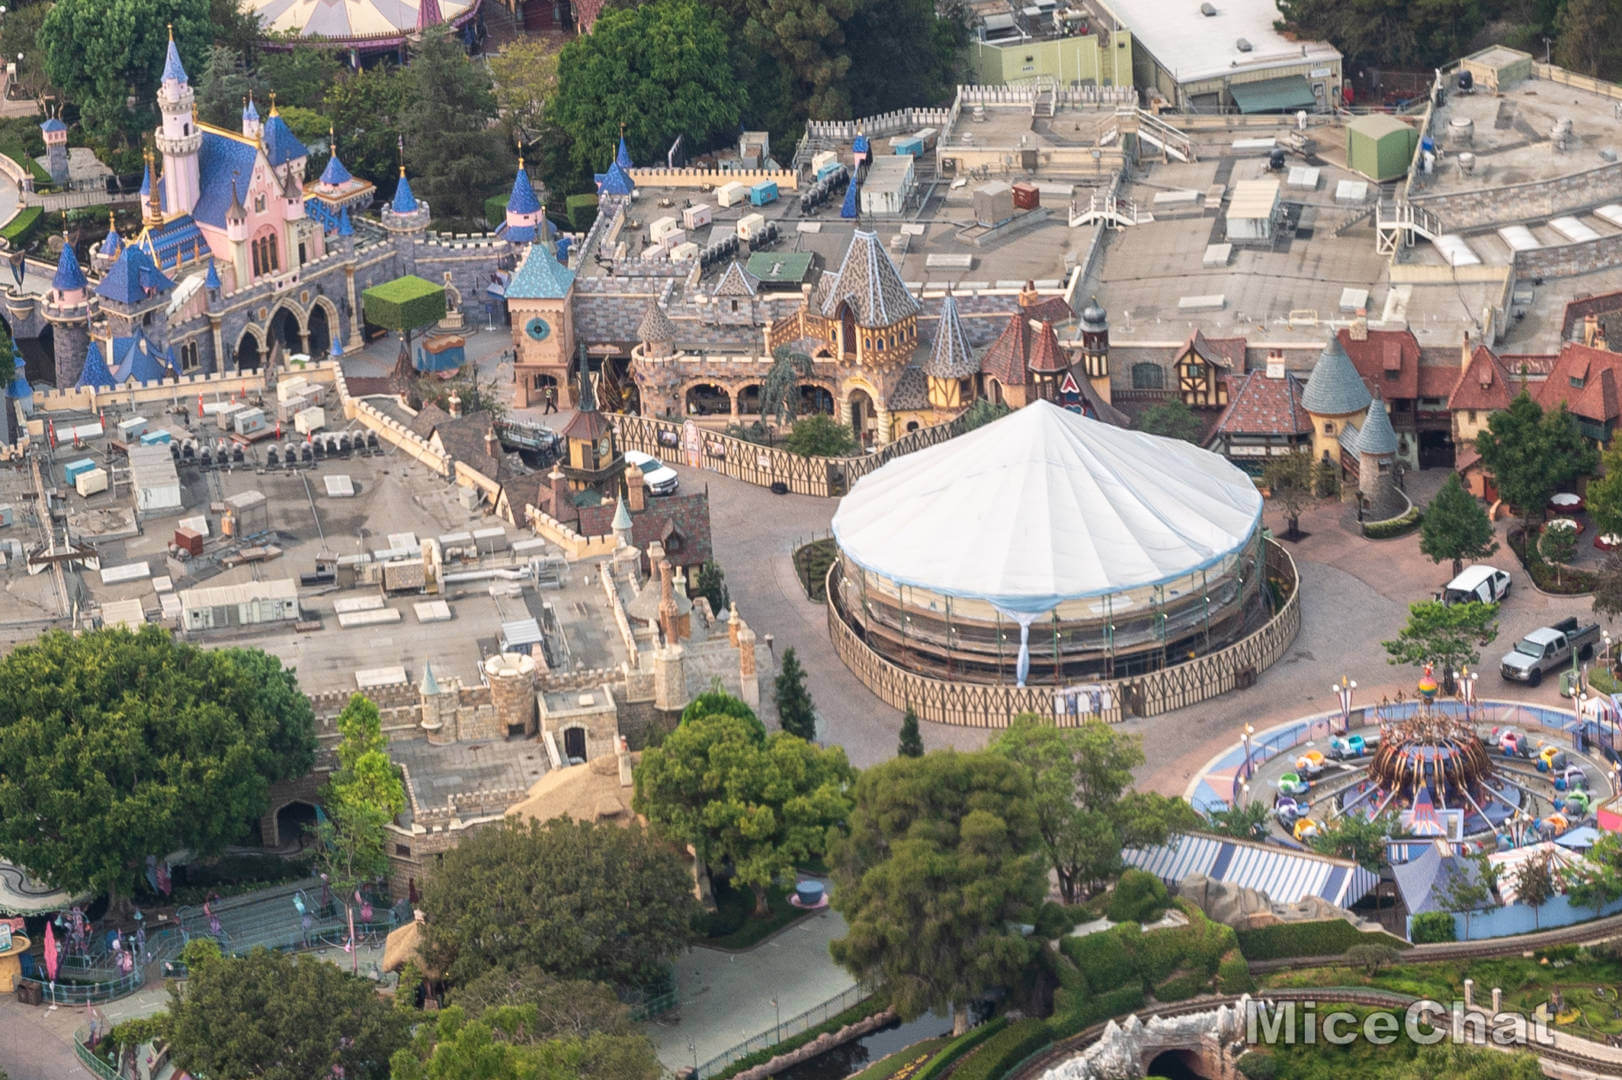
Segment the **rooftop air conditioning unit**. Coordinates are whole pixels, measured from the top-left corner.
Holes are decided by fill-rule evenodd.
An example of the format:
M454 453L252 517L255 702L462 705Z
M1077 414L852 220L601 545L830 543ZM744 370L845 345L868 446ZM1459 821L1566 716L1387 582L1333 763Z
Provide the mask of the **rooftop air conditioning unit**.
M1241 38L1236 41L1236 47L1238 51L1245 53L1252 51L1253 46L1247 39Z

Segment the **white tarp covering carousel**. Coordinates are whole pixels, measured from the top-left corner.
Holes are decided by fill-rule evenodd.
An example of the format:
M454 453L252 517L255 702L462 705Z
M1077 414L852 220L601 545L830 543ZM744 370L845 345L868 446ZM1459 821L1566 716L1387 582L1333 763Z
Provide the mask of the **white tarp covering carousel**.
M1116 670L1116 660L1129 653L1144 667L1159 667L1213 647L1243 626L1245 604L1260 585L1262 498L1251 478L1220 456L1188 443L1123 429L1039 401L972 432L892 461L856 483L835 514L831 526L842 556L842 607L881 653L916 670L948 669L959 677L1025 681L1033 658L1069 674ZM1019 626L1018 671L1003 669L1005 656L1003 618Z
M474 5L469 0L252 0L249 6L259 17L263 30L268 33L292 32L301 36L343 40L386 38L413 32L424 26L444 21L455 21ZM429 4L429 12L422 12L423 3Z

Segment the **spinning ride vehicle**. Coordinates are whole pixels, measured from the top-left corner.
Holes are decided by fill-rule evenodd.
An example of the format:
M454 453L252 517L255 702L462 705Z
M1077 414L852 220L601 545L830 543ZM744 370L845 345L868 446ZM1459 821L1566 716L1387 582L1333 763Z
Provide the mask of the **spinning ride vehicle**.
M1286 795L1305 794L1309 789L1311 785L1297 774L1292 772L1283 774L1278 781L1278 785L1280 792Z

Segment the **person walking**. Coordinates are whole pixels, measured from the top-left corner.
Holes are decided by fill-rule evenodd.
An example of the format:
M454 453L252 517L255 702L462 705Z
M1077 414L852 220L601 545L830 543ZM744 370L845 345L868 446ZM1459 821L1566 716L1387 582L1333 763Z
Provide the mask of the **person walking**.
M555 386L550 385L544 388L544 398L545 406L542 414L557 412L556 401L556 390Z

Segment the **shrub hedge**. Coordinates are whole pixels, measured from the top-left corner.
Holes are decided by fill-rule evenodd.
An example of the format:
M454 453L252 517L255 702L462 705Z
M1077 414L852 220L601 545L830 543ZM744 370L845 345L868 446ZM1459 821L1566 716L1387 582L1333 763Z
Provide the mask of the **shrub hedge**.
M25 248L33 237L44 215L43 207L33 206L22 209L10 222L0 229L0 238L4 239L15 249Z
M1421 520L1421 510L1417 507L1412 507L1400 517L1380 522L1364 523L1362 529L1365 538L1379 540L1403 536L1417 529Z
M913 1080L933 1080L941 1075L964 1055L1000 1032L1008 1025L1007 1017L999 1016L951 1040L924 1065L913 1074Z
M598 197L593 194L568 195L565 201L565 213L571 230L577 232L586 232L595 220L598 212Z
M1310 922L1282 923L1270 927L1236 932L1238 946L1249 961L1280 959L1309 956L1342 956L1347 949L1360 944L1381 944L1401 948L1410 947L1408 943L1381 932L1361 932L1343 919Z
M1047 1021L1039 1019L1024 1019L1008 1025L983 1044L954 1071L952 1080L999 1080L1012 1067L1054 1041Z
M1441 911L1431 911L1414 915L1410 925L1410 934L1414 944L1453 942L1456 938L1456 927L1454 918L1450 913Z
M1131 922L1148 923L1156 921L1171 904L1163 881L1154 875L1137 868L1129 868L1122 873L1111 894L1107 915L1110 920L1117 923Z
M1217 976L1219 991L1228 994L1240 994L1254 990L1254 981L1250 975L1245 957L1236 949L1225 956L1219 964Z

